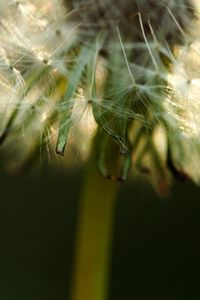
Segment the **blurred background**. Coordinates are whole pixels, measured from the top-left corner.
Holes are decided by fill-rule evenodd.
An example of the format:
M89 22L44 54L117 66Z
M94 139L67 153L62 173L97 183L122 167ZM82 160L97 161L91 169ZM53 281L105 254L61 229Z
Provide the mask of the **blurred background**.
M164 199L159 199L148 184L130 181L122 185L116 208L109 291L109 300L156 299L162 300L185 299L200 299L200 189L189 183L175 183L170 196ZM1 170L0 175L1 198L0 205L0 238L1 242L0 253L0 300L67 300L69 291L72 267L74 241L77 219L79 192L83 176L82 172L73 173L54 170L48 166L44 166L39 170L20 175L10 175Z

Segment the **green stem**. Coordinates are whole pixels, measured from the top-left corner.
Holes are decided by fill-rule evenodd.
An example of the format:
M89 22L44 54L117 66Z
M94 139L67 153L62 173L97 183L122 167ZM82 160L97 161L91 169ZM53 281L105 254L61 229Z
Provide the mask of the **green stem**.
M79 221L77 236L77 241L75 249L75 262L71 294L70 300L105 300L107 296L111 251L115 202L119 183L111 181L105 179L98 174L94 165L91 163L84 181L81 197Z

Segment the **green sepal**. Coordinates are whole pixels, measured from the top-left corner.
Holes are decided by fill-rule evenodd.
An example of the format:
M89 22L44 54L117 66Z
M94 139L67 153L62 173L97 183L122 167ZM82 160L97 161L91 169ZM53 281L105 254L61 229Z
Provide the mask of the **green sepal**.
M91 60L96 50L96 46L94 47L93 45L90 49L88 46L84 46L80 51L79 56L74 67L69 76L69 80L66 91L63 97L62 98L62 102L64 103L64 107L66 107L66 110L61 114L59 128L57 143L56 148L56 152L61 155L64 155L64 153L67 142L69 131L71 124L71 119L73 107L73 102L70 109L68 109L69 105L69 102L73 101L74 96L77 90L79 83L80 83L83 72L86 66Z

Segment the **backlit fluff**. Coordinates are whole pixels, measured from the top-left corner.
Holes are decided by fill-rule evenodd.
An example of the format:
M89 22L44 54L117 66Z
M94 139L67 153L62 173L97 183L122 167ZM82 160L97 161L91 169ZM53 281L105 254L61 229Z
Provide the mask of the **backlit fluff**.
M143 0L133 1L114 1L110 0L96 1L38 0L6 1L1 0L0 6L0 141L7 157L5 161L19 161L23 164L46 148L50 158L53 152L64 155L67 161L87 159L90 152L91 142L95 136L96 161L99 171L105 177L123 181L131 171L139 170L148 175L159 192L164 193L168 188L172 174L179 178L190 178L199 184L199 97L200 93L199 54L199 9L192 0L166 1Z

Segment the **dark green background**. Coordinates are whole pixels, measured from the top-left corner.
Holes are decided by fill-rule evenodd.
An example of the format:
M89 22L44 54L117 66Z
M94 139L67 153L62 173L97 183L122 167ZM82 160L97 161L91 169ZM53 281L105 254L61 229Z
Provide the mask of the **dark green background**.
M200 299L200 189L188 183L180 183L175 185L169 198L162 200L157 198L150 186L131 183L123 184L117 204L115 222L115 226L109 300L156 299L163 300L188 299L186 300ZM31 174L12 176L1 172L0 177L1 196L0 205L0 238L1 242L0 255L0 300L67 300L71 275L74 237L78 205L78 194L82 178L81 174L66 174L44 167L42 171Z

